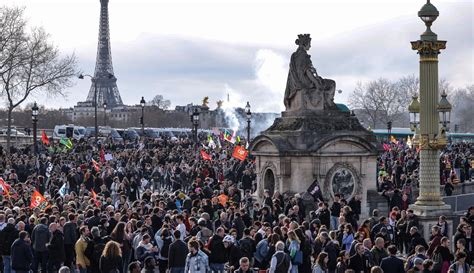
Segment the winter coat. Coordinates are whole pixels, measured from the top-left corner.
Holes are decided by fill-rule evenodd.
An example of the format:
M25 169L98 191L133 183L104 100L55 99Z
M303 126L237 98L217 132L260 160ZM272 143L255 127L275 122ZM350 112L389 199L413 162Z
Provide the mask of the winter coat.
M46 246L49 242L51 238L51 234L47 226L43 224L38 224L33 230L31 236L31 240L33 245L33 249L34 251L43 252L48 251L48 248Z
M26 271L30 270L30 266L33 259L33 255L32 254L30 245L24 240L20 239L17 239L13 244L11 250L11 263L12 269L16 271L20 271L21 270Z
M66 222L66 223L63 228L64 238L64 244L67 245L74 245L76 242L78 238L77 233L77 226L75 223L71 222Z
M7 224L4 229L0 232L0 243L1 241L0 248L0 255L9 256L10 256L11 252L11 248L13 243L18 237L18 232L13 224Z
M100 259L99 265L100 271L102 273L111 273L111 272L115 273L117 269L120 273L124 272L123 271L122 264L122 256L110 257L101 256Z
M223 238L216 234L210 239L208 249L209 249L211 253L209 257L209 262L211 263L224 264L227 260L226 254L227 252L224 246L223 242Z
M53 234L50 241L47 245L47 248L49 252L49 260L54 261L58 263L63 263L65 260L64 238L63 234L60 230L56 230Z

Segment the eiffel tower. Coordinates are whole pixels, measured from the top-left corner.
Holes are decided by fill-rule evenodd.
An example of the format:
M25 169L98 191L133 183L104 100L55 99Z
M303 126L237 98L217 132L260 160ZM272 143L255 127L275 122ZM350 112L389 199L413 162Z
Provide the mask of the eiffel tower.
M100 0L101 6L99 31L98 44L94 76L86 101L87 104L94 105L95 89L97 85L97 102L98 106L102 106L106 102L108 107L113 108L119 106L124 106L116 83L117 79L114 75L112 61L110 42L109 20L108 11L108 4L109 0Z

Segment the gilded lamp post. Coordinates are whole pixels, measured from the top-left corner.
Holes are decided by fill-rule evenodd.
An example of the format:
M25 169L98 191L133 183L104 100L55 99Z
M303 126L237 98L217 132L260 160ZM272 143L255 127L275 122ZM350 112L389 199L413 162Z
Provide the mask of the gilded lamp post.
M438 16L439 13L435 6L428 0L418 13L418 15L427 27L425 32L421 34L420 39L416 41L411 41L412 49L417 51L420 57L420 101L415 95L409 107L411 127L416 133L417 143L420 149L420 154L419 185L420 183L419 195L413 207L420 215L436 214L435 211L445 210L451 207L446 205L441 198L440 192L439 157L439 150L446 146L447 141L445 132L448 130L451 107L444 92L441 99L438 103L439 94L438 89L438 55L442 49L446 49L446 41L441 41L437 39L437 35L431 31L431 26Z

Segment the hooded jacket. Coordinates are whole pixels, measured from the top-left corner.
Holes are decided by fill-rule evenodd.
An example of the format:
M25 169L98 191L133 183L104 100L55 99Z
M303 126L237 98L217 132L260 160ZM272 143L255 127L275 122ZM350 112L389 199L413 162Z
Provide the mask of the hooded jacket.
M31 238L33 245L33 250L39 252L43 252L48 251L48 249L46 245L50 241L51 237L51 234L47 226L43 224L39 224L33 229L32 233Z

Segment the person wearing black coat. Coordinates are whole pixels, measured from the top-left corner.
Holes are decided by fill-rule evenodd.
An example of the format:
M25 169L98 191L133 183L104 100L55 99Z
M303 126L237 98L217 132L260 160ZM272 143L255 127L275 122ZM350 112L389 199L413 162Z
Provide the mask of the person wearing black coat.
M321 224L321 225L325 225L329 230L330 226L330 212L328 208L328 204L324 202L321 202L320 201L318 210L316 211L318 219L320 220Z
M65 261L64 265L70 267L71 267L74 260L75 254L74 250L75 246L75 244L78 238L77 229L76 218L74 214L70 213L68 216L68 222L66 222L63 228L64 239Z
M122 273L123 272L122 267L122 258L121 256L107 257L102 255L100 258L99 264L99 268L101 273L115 273L118 269L118 272Z
M357 273L367 273L370 271L369 262L367 258L364 254L365 249L363 245L364 244L358 243L356 246L356 251L357 253L351 257L350 257L347 269L351 269L355 271Z
M223 242L224 242L224 245L227 249L227 261L231 271L234 270L238 269L240 265L239 264L240 258L242 258L242 254L240 250L234 243L233 238L231 242L230 235L227 235ZM227 241L226 238L230 238Z
M188 248L186 244L181 239L180 241L181 233L179 230L175 230L173 234L175 239L175 241L174 242L170 244L169 248L168 257L168 267L169 269L172 273L177 272L184 272L186 259L188 252Z
M110 273L117 273L115 272L123 273L124 271L121 253L120 246L117 242L111 240L106 244L104 249L99 259L98 271L93 271L91 272Z
M388 251L390 255L390 256L383 259L382 258L381 267L384 273L403 273L405 272L403 262L402 260L396 257L397 249L394 245L392 245L388 247Z
M226 254L226 250L223 243L223 240L225 233L224 229L222 227L218 227L216 231L215 235L212 236L209 242L208 250L209 249L211 253L211 255L209 255L209 263L211 270L217 271L219 270L223 270L225 264L227 260Z
M320 249L328 254L329 261L327 265L330 272L334 272L336 270L337 264L337 258L339 254L339 252L338 248L331 240L327 232L322 232L320 236L322 244L322 249Z
M64 237L63 233L58 229L56 223L52 223L49 228L52 234L51 239L47 246L49 253L48 266L48 272L53 272L58 271L61 265L65 260Z
M33 256L31 248L31 242L28 234L25 230L19 233L19 238L15 240L12 246L11 251L11 261L12 269L17 273L26 273L30 271L30 267L33 259Z
M18 232L16 229L14 224L15 220L11 217L8 221L8 222L4 228L0 232L0 253L3 257L3 263L5 264L5 268L10 268L11 254L11 248L13 243L18 237Z
M417 228L416 227L412 227L410 231L411 241L410 245L410 249L409 253L411 254L415 253L415 247L419 245L421 245L427 249L429 248L428 245L425 240L419 233Z

